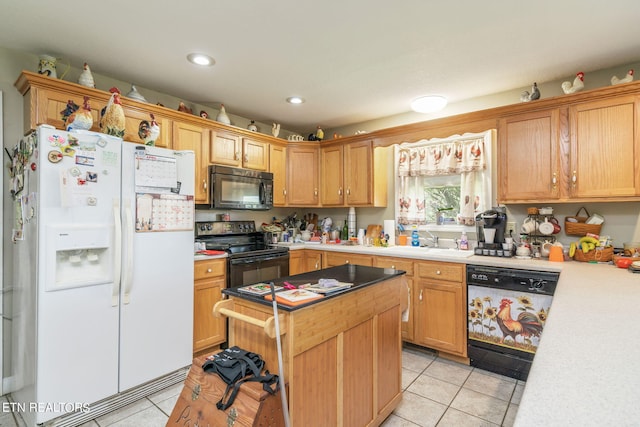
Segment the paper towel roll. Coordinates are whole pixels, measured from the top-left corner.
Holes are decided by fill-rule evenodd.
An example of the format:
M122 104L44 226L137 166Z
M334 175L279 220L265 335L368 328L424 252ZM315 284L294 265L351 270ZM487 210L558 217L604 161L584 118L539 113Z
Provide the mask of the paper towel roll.
M395 220L384 220L383 226L384 234L389 236L388 245L391 246L395 245L395 237L396 233Z

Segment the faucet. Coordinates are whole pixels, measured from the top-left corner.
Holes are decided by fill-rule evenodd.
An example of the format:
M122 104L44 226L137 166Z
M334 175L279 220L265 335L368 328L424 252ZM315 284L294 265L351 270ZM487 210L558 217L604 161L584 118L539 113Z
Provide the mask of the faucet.
M425 230L428 235L429 233L430 238L433 242L434 246L434 248L438 248L439 246L438 242L439 238L428 230Z

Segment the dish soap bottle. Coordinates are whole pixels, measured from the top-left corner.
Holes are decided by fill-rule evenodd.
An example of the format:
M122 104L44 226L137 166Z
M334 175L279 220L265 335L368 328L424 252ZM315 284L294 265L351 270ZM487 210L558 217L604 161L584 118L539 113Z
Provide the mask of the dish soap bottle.
M411 245L415 247L416 247L420 246L418 230L413 230L412 234L412 238Z
M462 250L467 250L469 249L467 236L465 231L463 231L461 236L459 249Z

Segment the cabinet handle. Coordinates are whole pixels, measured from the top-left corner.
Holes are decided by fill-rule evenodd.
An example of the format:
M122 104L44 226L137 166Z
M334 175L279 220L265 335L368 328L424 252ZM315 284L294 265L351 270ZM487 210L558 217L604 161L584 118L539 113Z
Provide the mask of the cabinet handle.
M286 196L287 194L287 193L286 189L283 189L283 195Z
M345 263L348 264L351 262L348 260L347 259Z
M347 188L346 193L349 197L350 194L350 188Z
M240 157L240 156L239 152L235 152L234 155L234 160L238 160Z
M436 274L439 275L441 275L441 271L440 270L436 270Z
M341 186L338 191L338 195L341 196L342 196L343 191Z
M419 296L419 300L422 301L423 299L423 291L421 288Z
M391 265L391 269L394 269L395 271L395 265Z
M206 180L203 180L203 187L205 191L207 188L207 184Z
M557 187L557 174L558 173L554 172L552 178L552 188L555 190Z
M575 169L572 174L571 183L572 181L572 187L575 187L577 182L577 172Z
M314 197L317 197L318 195L318 189L316 188L314 188Z
M212 273L212 269L210 268L208 268L207 271L207 273Z
M243 158L243 161L246 163L248 163L248 156L246 153Z
M319 263L317 260L315 264L315 269L318 270L319 268Z

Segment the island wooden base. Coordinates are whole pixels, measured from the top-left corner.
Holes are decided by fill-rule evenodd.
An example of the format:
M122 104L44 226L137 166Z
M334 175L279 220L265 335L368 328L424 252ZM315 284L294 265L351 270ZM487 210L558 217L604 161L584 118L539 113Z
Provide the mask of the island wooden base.
M407 308L408 300L406 280L403 275L390 279L293 311L280 311L284 373L287 382L290 419L293 426L337 426L341 427L378 426L390 415L402 399L401 378L402 371L401 312ZM277 341L267 336L263 327L230 317L229 343L262 355L270 372L278 372ZM234 312L264 321L274 316L272 307L245 299L232 297Z

